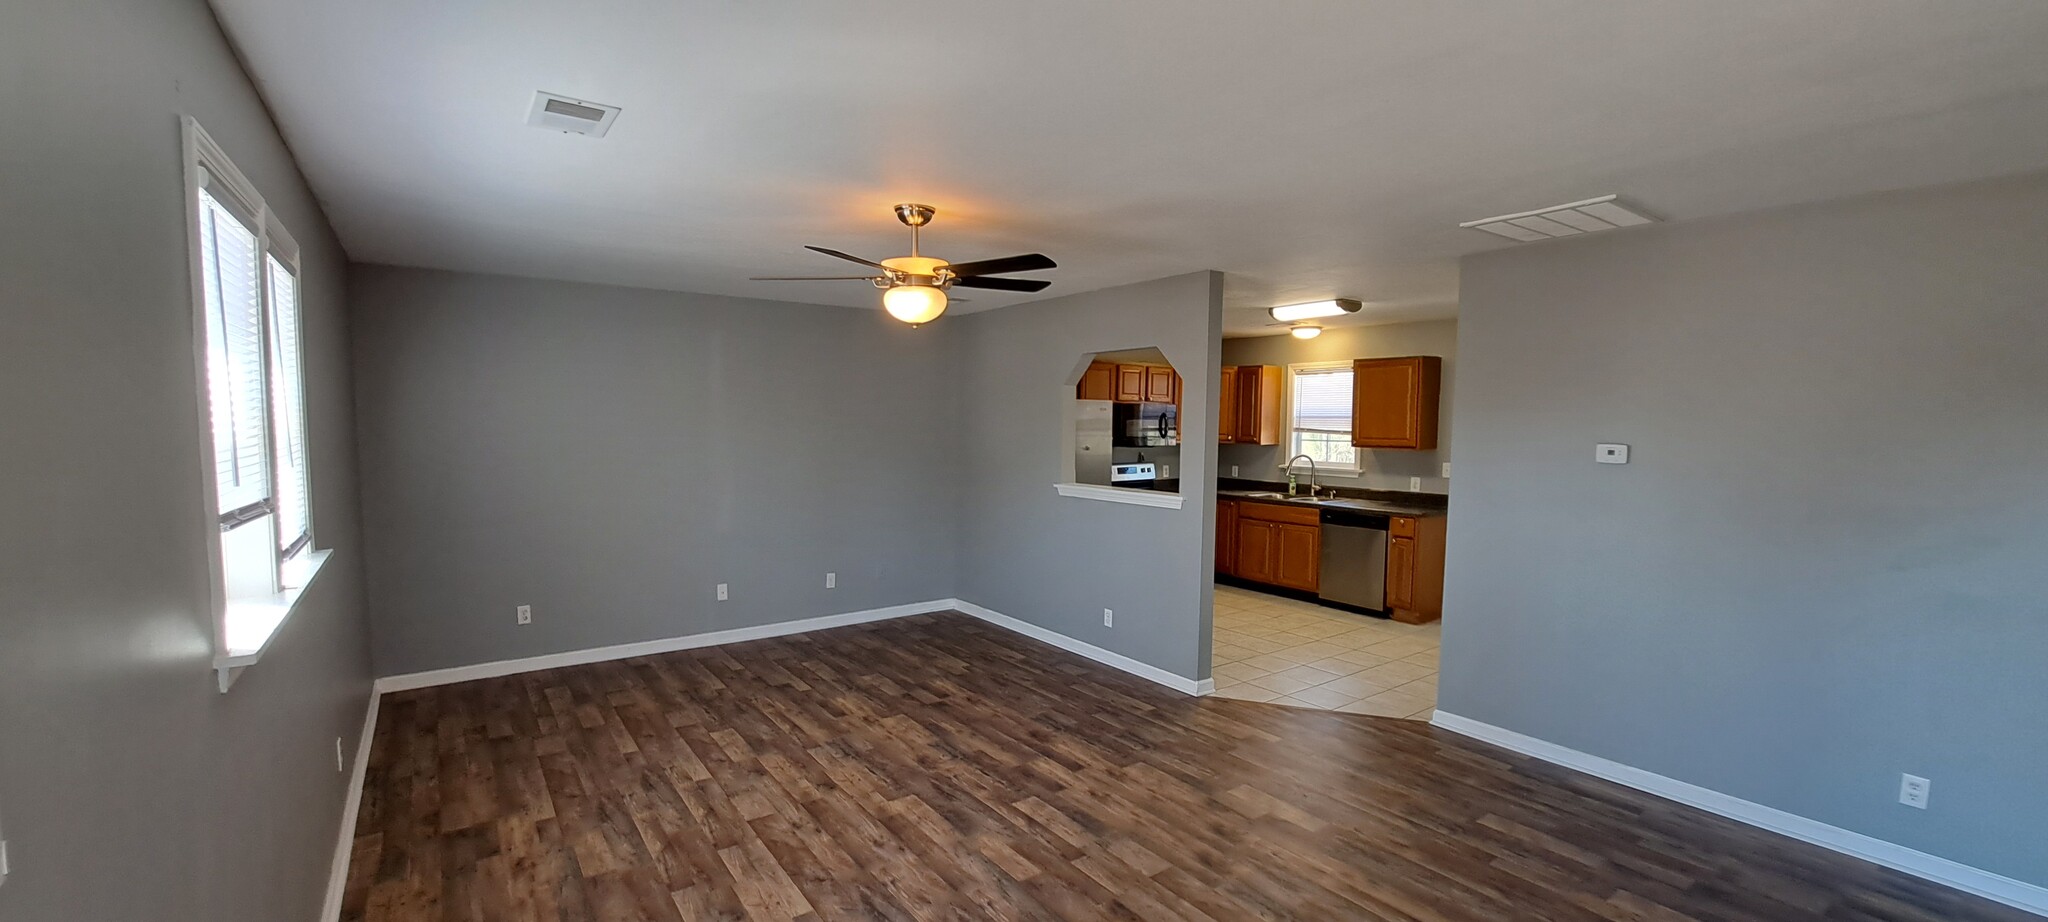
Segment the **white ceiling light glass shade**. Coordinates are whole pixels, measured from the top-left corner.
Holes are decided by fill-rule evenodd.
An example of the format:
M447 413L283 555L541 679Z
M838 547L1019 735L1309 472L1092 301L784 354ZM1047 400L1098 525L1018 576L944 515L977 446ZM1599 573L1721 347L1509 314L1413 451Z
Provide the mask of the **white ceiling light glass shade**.
M1291 327L1289 332L1294 338L1306 340L1315 338L1321 335L1323 328L1318 325L1310 323L1303 323Z
M899 320L914 325L926 323L943 314L947 305L947 297L944 291L935 287L920 285L901 285L886 290L883 296L884 306L888 313Z
M1327 300L1269 308L1269 313L1275 321L1287 322L1334 316L1356 312L1361 309L1361 302L1351 299L1331 299Z

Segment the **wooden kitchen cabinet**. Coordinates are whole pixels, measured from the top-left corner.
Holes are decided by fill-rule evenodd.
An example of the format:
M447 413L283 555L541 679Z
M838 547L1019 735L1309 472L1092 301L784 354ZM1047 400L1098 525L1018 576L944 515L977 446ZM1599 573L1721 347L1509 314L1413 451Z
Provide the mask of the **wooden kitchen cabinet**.
M1243 518L1243 510L1240 510L1234 553L1233 575L1243 579L1266 583L1276 583L1275 575L1277 530L1278 526L1274 523Z
M1395 516L1390 518L1386 583L1386 607L1392 619L1406 623L1425 623L1441 618L1446 544L1447 516Z
M1093 362L1084 373L1077 387L1077 400L1113 400L1115 396L1116 367L1113 363L1103 362Z
M1238 503L1220 499L1217 505L1216 528L1215 572L1224 575L1233 575L1235 567L1235 553L1238 524Z
M1353 361L1353 401L1352 444L1358 448L1432 450L1437 446L1442 359L1434 355L1390 358L1361 359Z
M1219 443L1278 445L1281 422L1281 391L1285 371L1279 366L1227 366L1223 370L1219 395Z
M1118 402L1136 403L1144 401L1146 393L1147 366L1118 364L1115 368L1115 382L1113 399Z
M1176 375L1174 369L1169 366L1144 366L1145 371L1144 392L1144 401L1154 403L1173 403L1176 399Z
M1292 524L1279 524L1277 528L1275 547L1276 559L1274 567L1275 583L1285 587L1307 591L1317 590L1320 558L1320 527Z
M1320 547L1320 514L1315 508L1239 502L1234 516L1236 520L1233 575L1242 579L1313 592L1318 586Z

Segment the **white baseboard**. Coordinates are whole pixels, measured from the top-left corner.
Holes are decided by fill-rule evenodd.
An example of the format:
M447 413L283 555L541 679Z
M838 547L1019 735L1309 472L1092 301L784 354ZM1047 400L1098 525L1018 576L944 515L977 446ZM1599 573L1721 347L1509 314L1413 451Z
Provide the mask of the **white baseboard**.
M960 599L953 599L948 602L954 609L1000 627L1032 638L1186 694L1197 697L1214 693L1214 679L1197 680L1178 675L1105 649Z
M390 676L377 679L375 687L378 692L392 692L641 656L783 636L952 609L954 600L936 600L792 621L515 659Z
M352 854L354 834L366 778L367 764L371 750L381 694L372 688L350 773L335 853L331 864L329 880L320 918L323 922L336 922L340 917L349 862Z
M2048 889L1657 774L1440 710L1430 720L1435 726L1558 765L1816 845L2037 914L2048 916Z

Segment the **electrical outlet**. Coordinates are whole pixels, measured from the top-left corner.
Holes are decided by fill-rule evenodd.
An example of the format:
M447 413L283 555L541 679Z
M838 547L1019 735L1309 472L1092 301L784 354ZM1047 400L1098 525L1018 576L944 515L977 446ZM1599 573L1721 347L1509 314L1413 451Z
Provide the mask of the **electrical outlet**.
M1113 627L1113 610L1106 607L1103 611L1103 623L1105 627Z
M341 772L345 771L345 767L343 749L343 738L339 736L335 738L335 754L336 758L337 772Z
M1449 462L1443 462L1441 468L1441 476L1446 479L1450 478L1451 474L1451 466Z
M0 838L0 884L4 884L10 872L10 867L8 851L8 845L6 840Z
M1412 492L1419 492L1422 488L1422 477L1411 477L1409 480L1409 490Z
M527 625L531 623L532 619L532 610L530 605L518 605L516 611L517 624L522 625Z
M1909 774L1902 774L1899 797L1899 803L1923 810L1928 806L1931 784L1929 779Z
M1239 475L1239 465L1232 465L1230 468L1230 476L1236 479Z
M728 600L729 596L728 584L724 583L719 583L716 587L716 597L718 601L724 601Z
M836 588L836 572L827 572L825 575L825 587L828 589Z

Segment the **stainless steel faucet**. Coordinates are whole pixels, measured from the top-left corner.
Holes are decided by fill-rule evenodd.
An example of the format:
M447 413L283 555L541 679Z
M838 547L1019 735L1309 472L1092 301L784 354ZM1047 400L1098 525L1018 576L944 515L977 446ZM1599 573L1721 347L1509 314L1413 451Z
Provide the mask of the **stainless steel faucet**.
M1308 462L1310 467L1310 496L1314 497L1319 494L1320 488L1317 470L1313 458L1305 454L1298 454L1288 460L1283 471L1289 480L1289 494L1294 496L1294 462L1304 460Z

